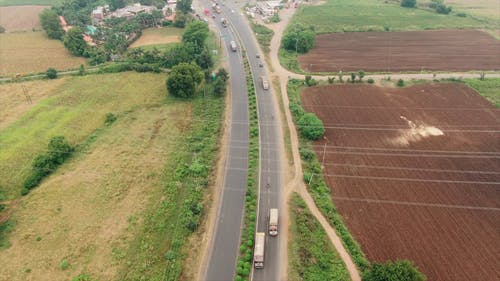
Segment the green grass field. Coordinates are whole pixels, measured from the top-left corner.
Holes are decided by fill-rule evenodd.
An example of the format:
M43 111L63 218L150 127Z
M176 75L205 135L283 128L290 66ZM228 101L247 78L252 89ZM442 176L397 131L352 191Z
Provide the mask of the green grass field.
M146 50L150 50L155 47L160 50L166 50L172 47L176 43L181 42L182 33L184 29L172 27L163 27L161 28L148 28L143 31L141 36L135 41L131 44L130 48L140 47Z
M485 80L475 79L464 79L464 82L470 87L474 89L487 99L498 108L500 108L500 78L486 78Z
M350 280L349 275L344 263L333 247L324 230L316 219L309 211L304 201L297 195L297 194L293 194L291 201L291 240L289 243L290 273L289 280L294 281L304 280L317 281L329 280L334 281L343 281Z
M165 92L165 75L153 74L120 73L116 74L94 75L72 78L54 90L50 96L37 104L30 110L0 132L0 188L8 199L18 197L22 183L30 169L31 162L37 153L44 150L50 137L57 135L63 135L73 144L81 142L92 132L103 125L105 114L109 112L119 114L140 105L158 103L163 98L157 92Z
M64 0L0 0L0 6L12 6L31 5L49 5L53 6L61 4Z
M392 30L410 30L472 28L486 28L493 29L500 25L497 19L495 26L490 22L486 22L468 17L463 18L453 15L440 15L434 12L417 9L411 9L403 8L394 3L385 3L381 0L327 0L324 4L316 6L302 6L292 19L290 27L295 23L300 23L306 26L314 26L316 33L346 32L353 31L383 31L387 29Z

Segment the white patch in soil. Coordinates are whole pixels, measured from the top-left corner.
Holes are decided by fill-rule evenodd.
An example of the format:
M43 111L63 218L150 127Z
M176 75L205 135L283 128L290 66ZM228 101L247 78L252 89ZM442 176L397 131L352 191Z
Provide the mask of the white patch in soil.
M424 123L417 124L403 116L400 116L400 118L406 121L410 129L405 129L400 131L398 136L391 140L390 142L397 145L408 145L412 142L416 142L428 137L435 136L440 136L444 134L440 129L434 126L430 126Z

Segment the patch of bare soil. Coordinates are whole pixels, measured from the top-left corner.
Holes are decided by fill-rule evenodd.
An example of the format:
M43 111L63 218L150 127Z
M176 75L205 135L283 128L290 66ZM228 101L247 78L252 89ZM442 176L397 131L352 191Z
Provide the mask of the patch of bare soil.
M435 30L433 31L384 32L366 32L336 33L320 35L316 37L316 47L306 54L298 57L302 69L313 72L357 71L361 70L368 71L456 71L485 70L500 70L500 41L485 32L474 30Z
M500 203L500 148L499 143L500 111L472 89L463 84L455 83L439 83L435 84L419 84L404 88L384 88L372 85L337 85L307 88L302 94L304 108L317 114L324 122L326 131L324 139L314 143L315 152L322 161L323 173L332 192L332 197L347 226L370 260L379 262L398 259L411 259L430 280L457 281L482 280L496 280L500 273L497 263L500 240L498 234Z

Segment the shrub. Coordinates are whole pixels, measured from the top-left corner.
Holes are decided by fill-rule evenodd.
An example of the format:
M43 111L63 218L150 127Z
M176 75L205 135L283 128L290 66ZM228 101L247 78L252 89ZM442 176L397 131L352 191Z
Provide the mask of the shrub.
M0 33L5 33L6 30L5 29L3 26L0 26Z
M401 5L402 7L413 8L416 6L416 0L402 0L401 3Z
M57 77L57 70L53 68L48 68L46 72L46 77L50 79L56 79Z
M461 17L466 17L466 14L462 12L456 14L458 15L456 16Z
M117 117L117 116L112 113L107 113L105 116L105 122L104 120L105 125L109 126L110 125L116 121Z
M404 80L403 79L399 79L397 82L397 86L399 87L403 87L405 84Z
M335 79L335 77L328 77L327 80L328 78L328 83L331 84L333 84Z
M374 79L370 78L366 81L370 84L373 84L375 82Z
M298 121L298 127L301 134L306 138L310 140L316 140L322 137L325 131L323 124L323 122L313 113L305 113Z
M70 267L70 263L65 259L63 259L60 264L60 268L61 270L65 270L69 268Z
M371 269L365 273L363 277L363 281L383 281L387 280L410 281L426 281L426 276L418 271L418 269L409 261L405 260L401 260L394 262L389 261L384 264L375 263Z

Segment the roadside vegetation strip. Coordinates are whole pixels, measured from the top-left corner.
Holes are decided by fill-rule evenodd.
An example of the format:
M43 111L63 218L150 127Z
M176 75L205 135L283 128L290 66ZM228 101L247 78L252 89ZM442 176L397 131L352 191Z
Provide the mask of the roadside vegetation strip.
M370 263L366 258L359 245L349 232L336 208L332 202L330 190L327 185L323 176L320 164L312 147L312 141L307 140L299 134L299 150L302 162L304 177L303 181L307 184L308 189L318 208L323 214L328 221L335 229L353 260L362 273L366 271L370 268ZM295 125L305 112L301 105L300 92L305 85L304 80L291 79L288 84L287 91L289 99L289 105Z
M250 25L253 31L254 32L258 42L265 54L269 54L271 40L274 35L274 31L263 25L250 21Z
M334 248L321 225L311 213L304 202L298 195L294 193L291 198L290 206L291 214L291 236L289 257L290 261L290 281L307 280L320 280L343 281L350 280L349 274L344 263Z
M258 186L259 148L259 131L257 107L257 103L254 83L246 53L243 52L244 66L248 91L250 120L249 132L250 138L248 165L248 175L247 190L245 198L245 205L243 227L241 234L238 263L237 264L235 281L248 280L252 267L257 214Z
M463 81L470 87L476 90L479 94L483 96L487 99L494 105L498 108L500 108L500 78L486 78L482 79L464 79Z
M197 96L191 102L191 115L196 117L186 128L185 134L179 137L176 147L162 171L160 178L161 190L154 197L161 200L154 200L148 211L144 216L143 226L136 238L127 251L124 266L120 280L179 280L186 255L187 240L200 224L200 219L206 207L202 203L214 165L214 161L217 150L217 142L220 132L220 122L212 120L220 120L224 109L224 98L213 95L211 86L205 97ZM183 103L183 101L169 101Z

